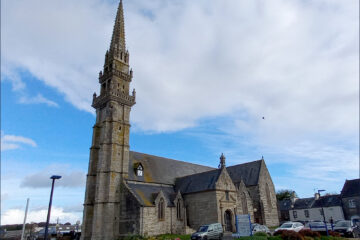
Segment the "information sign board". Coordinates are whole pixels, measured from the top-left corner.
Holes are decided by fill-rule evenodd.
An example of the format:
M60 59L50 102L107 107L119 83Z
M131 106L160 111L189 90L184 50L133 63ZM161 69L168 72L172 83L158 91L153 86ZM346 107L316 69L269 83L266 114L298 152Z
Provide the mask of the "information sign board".
M236 215L236 228L237 232L236 235L239 236L252 236L251 225L250 215L248 214L244 215Z

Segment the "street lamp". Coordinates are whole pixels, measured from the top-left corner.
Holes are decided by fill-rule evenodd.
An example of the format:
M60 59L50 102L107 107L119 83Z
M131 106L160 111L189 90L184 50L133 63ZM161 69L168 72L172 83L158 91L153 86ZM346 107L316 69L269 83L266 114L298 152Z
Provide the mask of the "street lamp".
M321 206L322 211L323 219L325 226L327 236L329 236L327 225L326 221L325 214L323 207L323 202L320 196L320 192L327 191L325 190L318 190L318 194Z
M47 240L48 232L48 228L50 217L51 208L52 202L53 193L55 180L61 178L61 176L55 175L51 176L50 179L52 179L52 186L51 191L49 204L47 218L45 229L44 240Z

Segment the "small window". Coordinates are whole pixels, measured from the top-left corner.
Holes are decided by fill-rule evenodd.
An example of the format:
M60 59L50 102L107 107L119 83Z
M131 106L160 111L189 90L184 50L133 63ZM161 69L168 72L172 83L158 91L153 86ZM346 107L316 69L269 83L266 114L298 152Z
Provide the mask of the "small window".
M164 220L164 200L165 199L161 198L158 205L158 219L161 220L159 221Z
M349 202L349 208L356 208L356 204L354 199L350 199L352 200L349 200L348 204Z
M141 176L139 177L143 176L144 169L141 163L135 163L134 166L134 171L136 176Z
M304 210L304 214L306 218L309 218L309 211L308 210Z
M137 169L137 176L143 176L143 169L141 165L139 165Z
M296 218L297 218L297 211L293 211L293 217Z
M229 192L227 191L225 191L226 200L229 200Z
M181 211L181 203L180 198L177 202L177 219L180 220L182 219L182 217L181 214L182 216Z

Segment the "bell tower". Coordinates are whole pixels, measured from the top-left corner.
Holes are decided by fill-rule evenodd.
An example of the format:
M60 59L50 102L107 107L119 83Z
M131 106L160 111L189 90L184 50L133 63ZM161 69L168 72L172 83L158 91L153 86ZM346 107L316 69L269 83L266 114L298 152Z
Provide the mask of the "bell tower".
M130 115L131 108L135 103L135 89L130 96L130 85L133 75L132 71L129 67L129 53L126 48L125 41L125 36L124 17L122 0L120 0L113 31L110 47L105 56L105 61L103 69L99 74L100 92L99 96L94 92L92 105L96 110L96 120L93 130L92 145L90 149L90 156L86 187L82 232L82 240L110 240L117 238L119 231L119 218L121 183L128 176L129 162L129 149Z

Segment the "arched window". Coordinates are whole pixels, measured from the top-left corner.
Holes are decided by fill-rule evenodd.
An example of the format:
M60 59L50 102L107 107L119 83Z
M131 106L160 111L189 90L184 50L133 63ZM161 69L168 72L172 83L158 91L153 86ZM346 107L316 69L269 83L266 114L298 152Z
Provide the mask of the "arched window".
M164 220L164 200L165 199L161 198L158 205L158 219L160 220Z
M265 188L266 193L267 203L269 208L271 209L272 207L271 196L269 187L267 183L266 184L266 190Z
M181 201L180 198L177 202L177 219L180 220L182 219L181 208Z
M246 196L245 192L244 191L241 195L241 199L243 214L248 214L248 210Z

